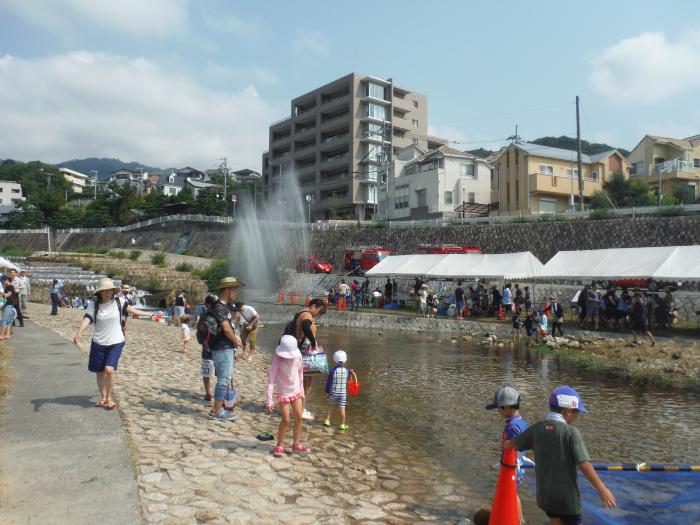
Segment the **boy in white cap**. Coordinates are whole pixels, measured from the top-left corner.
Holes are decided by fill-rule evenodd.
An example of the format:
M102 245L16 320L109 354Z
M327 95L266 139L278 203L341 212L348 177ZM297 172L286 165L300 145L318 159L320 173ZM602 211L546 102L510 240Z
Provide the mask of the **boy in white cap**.
M329 427L331 426L330 418L334 404L338 404L341 422L338 429L342 430L346 430L350 427L346 424L346 418L345 409L347 398L347 384L349 376L349 371L345 364L347 360L347 354L343 350L339 350L334 353L333 358L337 364L329 374L326 384L326 392L328 395L329 404L326 411L325 417L324 426Z
M603 506L611 508L616 508L615 497L600 479L593 467L582 437L578 429L572 425L579 413L588 413L578 393L570 386L562 386L554 389L549 398L550 411L544 420L533 425L520 434L504 443L504 448L516 448L521 451L533 449L535 453L536 468L535 466L537 504L548 516L550 525L578 525L582 523L580 495L576 468L578 468L599 493Z
M520 404L520 394L512 387L505 385L498 389L494 394L494 401L484 407L488 410L498 409L499 416L507 420L502 434L502 444L520 434L527 429L528 425L519 412ZM520 454L518 452L516 473L518 487L524 475L524 470L522 466ZM524 522L522 514L522 505L518 494L517 498L520 523ZM501 456L501 464L503 461L503 456Z

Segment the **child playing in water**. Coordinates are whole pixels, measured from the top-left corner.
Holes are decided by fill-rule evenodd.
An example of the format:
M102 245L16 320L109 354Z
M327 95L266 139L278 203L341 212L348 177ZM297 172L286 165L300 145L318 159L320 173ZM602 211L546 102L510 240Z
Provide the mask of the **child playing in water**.
M339 350L334 353L333 358L338 365L329 373L326 385L326 392L328 395L329 404L326 411L325 417L324 426L331 427L330 415L331 416L333 405L337 404L339 408L341 424L339 426L339 430L346 430L349 428L346 422L345 408L347 397L347 384L349 375L349 371L345 364L347 360L347 354L343 350Z
M503 418L507 420L502 435L502 447L509 440L513 439L527 429L528 425L519 413L520 401L520 395L515 389L509 386L503 386L494 392L494 398L493 402L485 407L487 410L498 409L498 413ZM524 470L521 465L520 453L517 456L517 465L516 473L518 486L524 475ZM523 523L522 509L520 499L518 494L517 500L520 519L520 523ZM501 456L501 462L504 460Z
M514 313L512 320L512 340L514 344L518 344L520 340L520 330L522 322L520 317L521 309L517 308Z
M290 421L290 414L293 409L294 415L293 442L292 451L305 454L312 450L300 443L302 424L302 413L304 406L303 368L301 353L298 348L296 338L291 335L283 335L273 358L269 374L267 390L267 409L271 414L273 410L273 391L276 390L281 417L279 426L277 443L273 451L273 455L278 458L284 455L284 440Z
M179 317L180 328L182 333L183 343L183 351L185 354L190 355L189 348L189 344L191 333L188 323L190 316L185 314Z
M535 468L537 504L548 516L550 525L578 525L582 523L580 495L576 470L577 466L598 492L604 507L616 508L615 497L600 479L593 467L582 437L578 429L572 425L580 412L587 412L578 393L570 386L562 386L554 389L549 398L550 411L544 420L535 424L503 444L505 448L515 448L521 451L534 449L536 464Z

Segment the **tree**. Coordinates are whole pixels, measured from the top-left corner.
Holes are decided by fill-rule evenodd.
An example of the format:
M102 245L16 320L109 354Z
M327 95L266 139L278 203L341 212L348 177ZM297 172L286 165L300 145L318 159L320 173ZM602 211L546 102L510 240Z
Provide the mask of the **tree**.
M85 209L81 207L71 206L65 206L49 217L48 222L51 227L57 229L65 229L75 227L80 227L83 223Z
M674 186L673 191L673 197L676 204L689 204L694 202L696 198L694 188L690 185L686 183L679 183Z
M635 179L626 179L621 172L614 172L608 180L603 185L604 192L597 192L593 194L590 202L592 208L603 208L610 207L612 203L616 208L621 207L646 206L654 205L655 201L650 188L647 184L642 181Z
M40 228L45 226L45 218L41 210L28 201L23 201L18 205L18 209L10 213L7 222L8 227L12 229L25 229Z
M199 191L195 200L194 206L197 212L198 213L206 215L225 215L226 204L217 194L216 188L207 188ZM187 188L181 191L182 194Z

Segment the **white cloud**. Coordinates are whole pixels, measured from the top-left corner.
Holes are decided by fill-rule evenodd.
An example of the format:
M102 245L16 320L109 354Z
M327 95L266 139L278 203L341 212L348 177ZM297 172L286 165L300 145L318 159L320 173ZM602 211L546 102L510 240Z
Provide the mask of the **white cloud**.
M258 22L249 20L245 20L232 13L223 15L220 13L215 14L204 12L202 14L202 21L207 28L214 31L231 34L240 37L249 39L258 40L261 32L261 28Z
M292 48L295 53L305 55L310 54L325 57L330 56L330 46L326 37L322 33L311 31L306 31L302 29L297 29L292 44Z
M213 80L237 83L268 85L276 84L280 79L275 72L267 68L259 66L240 67L234 67L228 66L211 61L208 61L204 71L207 77Z
M81 157L116 157L126 160L136 160L156 166L178 166L188 164L206 168L205 162L227 155L231 166L258 168L262 150L267 149L267 127L277 114L276 109L260 98L252 86L236 92L209 89L190 77L164 69L146 59L80 51L36 60L28 60L0 55L0 113L3 117L0 129L0 158L54 162Z
M134 36L154 36L163 37L186 27L188 4L187 0L42 0L38 1L16 0L0 0L0 7L14 13L28 23L60 35L70 34L85 25L93 25L97 28Z
M601 51L594 59L590 80L594 89L602 95L617 103L624 104L646 104L658 102L683 93L700 88L700 31L682 35L671 43L662 32L646 33L623 40L612 46Z

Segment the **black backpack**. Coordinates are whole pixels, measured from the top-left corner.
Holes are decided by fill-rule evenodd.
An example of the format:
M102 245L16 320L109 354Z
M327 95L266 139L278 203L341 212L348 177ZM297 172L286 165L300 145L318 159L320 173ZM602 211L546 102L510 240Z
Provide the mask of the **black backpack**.
M121 328L124 333L127 320L123 314L123 310L124 306L121 302L120 297L114 297L114 299L117 304L119 310L120 324ZM94 318L93 322L96 323L98 310L100 304L99 299L96 299L94 303Z
M196 332L196 336L198 343L202 345L204 350L209 350L218 344L222 330L219 323L211 312L207 312L198 320Z

